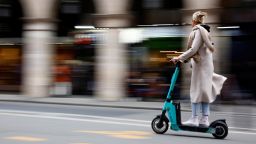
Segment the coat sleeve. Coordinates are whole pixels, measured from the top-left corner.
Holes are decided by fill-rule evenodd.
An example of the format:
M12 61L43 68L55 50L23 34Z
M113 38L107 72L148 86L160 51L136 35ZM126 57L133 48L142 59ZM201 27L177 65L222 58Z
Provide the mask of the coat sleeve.
M196 30L195 35L195 37L192 44L191 48L186 51L181 55L177 58L182 62L183 62L194 56L196 54L200 47L203 43L203 41L199 30L200 29Z
M198 25L197 26L199 29L201 33L202 37L202 39L207 47L208 47L211 52L214 52L214 48L211 41L210 40L208 32L204 29L206 28L201 27L203 26Z

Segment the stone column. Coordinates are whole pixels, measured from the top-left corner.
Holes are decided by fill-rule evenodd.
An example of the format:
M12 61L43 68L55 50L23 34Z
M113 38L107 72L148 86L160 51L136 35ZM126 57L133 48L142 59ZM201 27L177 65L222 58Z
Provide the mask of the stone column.
M23 83L22 88L24 96L38 97L42 97L49 96L49 89L51 85L52 81L51 72L52 74L52 65L53 59L52 61L53 50L52 39L54 38L55 30L56 29L54 19L55 21L55 13L57 4L57 0L21 0L22 5L24 14L23 41L24 44L23 49Z
M118 100L123 98L126 96L125 83L125 79L127 70L126 69L127 65L126 60L126 46L119 41L120 28L125 27L130 25L130 21L129 16L127 11L129 6L129 0L95 0L96 6L96 10L97 14L95 14L96 27L106 27L111 28L104 32L102 40L97 48L96 57L96 64L97 62L96 71L96 87L95 94L97 98L105 100Z

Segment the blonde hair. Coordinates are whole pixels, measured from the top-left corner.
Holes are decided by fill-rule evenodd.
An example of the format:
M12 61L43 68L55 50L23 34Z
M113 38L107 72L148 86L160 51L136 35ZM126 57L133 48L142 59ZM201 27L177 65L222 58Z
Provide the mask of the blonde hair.
M206 12L198 11L194 13L193 12L192 19L192 20L196 22L197 23L203 23L204 22L204 18L208 15L207 14Z

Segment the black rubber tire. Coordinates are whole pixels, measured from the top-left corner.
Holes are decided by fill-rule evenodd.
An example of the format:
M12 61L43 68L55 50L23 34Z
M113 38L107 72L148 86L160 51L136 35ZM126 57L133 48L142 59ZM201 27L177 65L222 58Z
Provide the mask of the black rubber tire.
M163 122L163 126L160 128L157 127L157 125L160 120L160 116L158 116L154 118L151 123L151 126L154 132L158 134L163 134L167 131L169 126L169 122L167 118L165 117L164 116Z
M221 121L220 121L216 123L212 126L212 127L216 129L215 132L215 133L211 134L217 139L224 139L228 134L228 128L227 124Z

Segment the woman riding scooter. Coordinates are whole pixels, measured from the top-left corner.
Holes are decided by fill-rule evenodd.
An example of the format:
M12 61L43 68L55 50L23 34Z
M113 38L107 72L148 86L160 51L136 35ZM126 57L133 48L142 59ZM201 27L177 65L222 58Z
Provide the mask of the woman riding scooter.
M192 23L193 29L189 36L188 46L188 50L179 56L172 59L170 61L176 64L179 60L181 62L185 62L191 59L192 70L190 92L190 96L192 111L192 116L188 121L181 123L185 125L198 126L204 126L208 127L209 123L208 116L210 115L209 108L210 103L215 101L217 95L219 95L222 88L223 84L227 78L218 74L214 73L213 56L214 48L210 38L208 30L207 31L208 26L206 27L202 25L204 21L206 14L205 12L198 11L193 14L192 19ZM198 115L201 107L202 116L199 121Z

